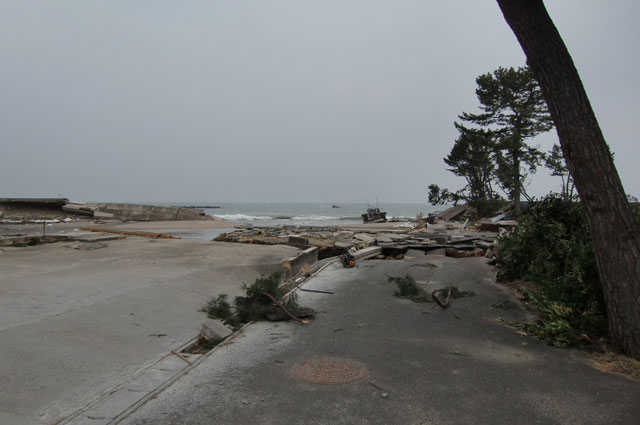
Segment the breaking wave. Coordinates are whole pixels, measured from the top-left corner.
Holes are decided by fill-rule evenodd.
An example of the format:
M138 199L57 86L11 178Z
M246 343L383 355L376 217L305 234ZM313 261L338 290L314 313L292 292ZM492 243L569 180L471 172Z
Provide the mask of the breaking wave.
M231 221L242 221L265 220L270 220L274 218L268 216L259 216L240 214L214 214L218 217Z
M319 221L352 220L359 220L361 217L339 216L309 215L303 216L291 216L281 215L267 216L244 214L213 214L216 216L231 221L250 221L281 220L306 221Z

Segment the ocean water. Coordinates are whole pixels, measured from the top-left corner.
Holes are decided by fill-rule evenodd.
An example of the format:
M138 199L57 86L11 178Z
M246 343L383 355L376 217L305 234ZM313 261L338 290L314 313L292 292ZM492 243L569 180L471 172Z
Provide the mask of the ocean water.
M205 209L206 213L232 221L271 226L285 225L289 226L302 225L325 226L347 224L362 223L361 214L366 212L367 204L363 203L336 204L340 208L335 208L329 203L195 203L194 205L212 205L221 207ZM376 206L387 213L387 218L413 218L421 211L425 216L440 209L427 204L390 204L380 203ZM368 207L376 207L375 203Z

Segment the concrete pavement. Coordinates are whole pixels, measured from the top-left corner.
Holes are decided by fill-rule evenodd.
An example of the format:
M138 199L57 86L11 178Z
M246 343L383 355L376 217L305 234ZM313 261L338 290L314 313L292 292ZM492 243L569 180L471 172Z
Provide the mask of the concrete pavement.
M261 246L131 237L126 240L107 242L107 248L88 251L67 248L65 242L22 248L1 248L0 256L0 424L51 424L69 419L82 407L87 407L125 382L136 383L126 389L130 393L151 391L160 383L181 371L188 364L169 353L173 349L178 349L197 335L205 316L199 309L212 297L223 292L233 296L241 293L242 282L251 282L258 275L280 269L281 259L298 251L286 246ZM123 409L131 404L129 398L120 401ZM91 423L99 424L101 420L92 418Z
M359 262L355 269L343 269L338 265L329 266L305 283L305 288L334 290L334 295L299 292L300 303L318 310L317 318L308 324L263 322L249 325L232 342L216 348L185 376L147 402L122 422L127 425L158 424L568 424L638 424L640 416L640 383L626 377L602 372L591 366L582 352L552 348L495 321L497 317L515 321L527 319L529 314L519 306L503 302L511 298L493 279L493 271L482 258L456 259L428 256L401 261L372 260ZM430 304L416 304L393 296L395 287L387 282L387 275L401 276L410 273L427 290L452 284L463 290L472 290L476 295L453 300L451 308L445 310ZM332 380L348 383L327 385L318 383ZM501 304L514 306L506 310L494 307Z

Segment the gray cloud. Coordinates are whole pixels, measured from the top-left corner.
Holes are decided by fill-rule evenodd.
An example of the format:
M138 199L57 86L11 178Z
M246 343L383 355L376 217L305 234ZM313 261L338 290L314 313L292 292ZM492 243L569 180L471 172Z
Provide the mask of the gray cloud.
M251 1L135 2L116 1L4 2L0 9L0 57L0 137L2 141L2 196L53 196L61 194L77 200L166 201L300 201L357 202L376 197L387 202L422 202L429 182L453 187L462 183L446 171L443 161L457 135L452 123L458 113L475 109L475 77L501 66L522 66L525 58L494 1L469 0L454 2L335 0L313 1ZM638 194L637 147L633 125L640 103L637 45L639 31L633 21L640 7L632 1L609 2L554 0L546 4L574 57L628 192ZM541 169L532 181L530 191L540 196L560 184ZM537 141L546 148L555 140L555 133Z

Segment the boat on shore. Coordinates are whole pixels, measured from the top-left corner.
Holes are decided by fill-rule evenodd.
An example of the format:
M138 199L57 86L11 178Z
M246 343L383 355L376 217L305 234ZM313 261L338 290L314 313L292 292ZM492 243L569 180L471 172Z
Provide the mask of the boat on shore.
M368 208L366 213L362 214L363 223L378 223L387 222L386 212L382 212L377 208Z

